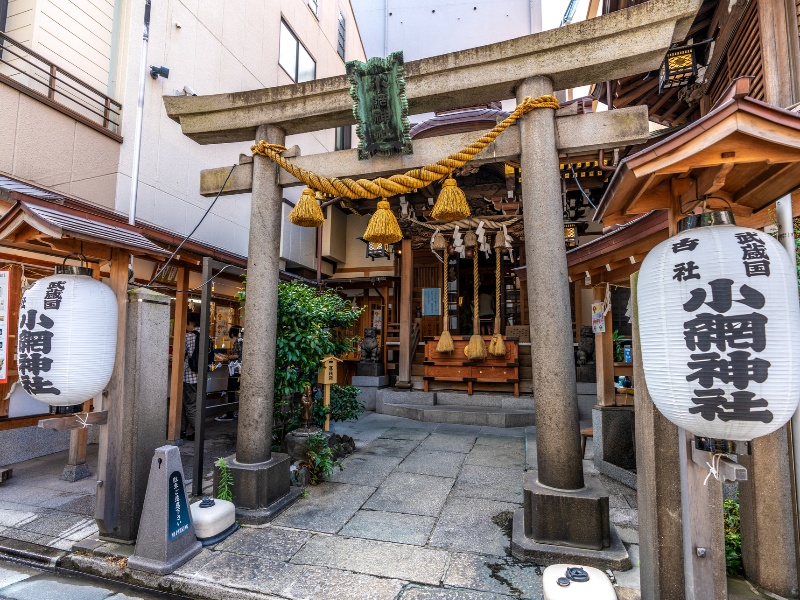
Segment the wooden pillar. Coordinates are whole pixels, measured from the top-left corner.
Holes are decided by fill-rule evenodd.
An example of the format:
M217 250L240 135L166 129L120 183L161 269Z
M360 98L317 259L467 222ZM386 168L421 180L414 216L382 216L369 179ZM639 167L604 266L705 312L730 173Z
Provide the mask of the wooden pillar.
M639 329L637 307L637 292L638 272L631 277L633 316L633 366L636 443L637 477L637 503L639 514L640 585L642 598L653 600L683 600L685 592L684 564L682 552L677 550L683 546L681 511L680 459L678 445L678 428L661 414L655 406L647 390L639 340Z
M576 280L573 285L575 320L575 332L574 343L580 343L580 331L582 324L582 298L583 284L581 280Z
M21 297L21 285L22 267L18 265L10 265L8 269L9 273L9 292L8 321L7 326L8 330L7 369L7 383L0 385L0 416L8 416L9 402L6 398L10 391L12 386L18 379L16 355L17 337L19 322L19 308Z
M595 334L595 347L597 390L598 405L605 406L615 406L614 369L614 353L612 323L612 312L610 308L605 317L605 332ZM604 301L606 294L606 286L594 287L594 302Z
M796 11L791 21L786 0L758 0L757 4L760 32L765 101L785 109L798 100L795 90L798 83L798 32Z
M88 477L91 473L86 463L87 457L88 436L89 430L85 427L70 430L70 439L67 464L62 473L62 479L73 482ZM89 400L83 403L82 411L86 412L92 411L92 404L99 405L102 401L102 393L93 400ZM97 263L91 264L93 278L100 281L100 269Z
M402 239L402 253L401 274L399 340L400 346L397 388L408 389L412 388L411 377L411 350L412 305L414 284L413 279L413 252L411 239Z
M189 285L189 269L183 266L178 268L176 284L176 294L173 329L173 342L167 437L167 440L172 443L180 439L182 414L182 403L186 324L188 312L188 293L180 290L187 290Z
M95 409L108 411L108 421L105 426L101 426L98 463L95 517L101 536L112 533L114 529L118 527L120 519L119 490L119 455L126 450L120 447L123 414L121 406L125 384L125 366L129 268L130 254L122 249L113 247L110 269L110 282L118 303L118 328L115 364L109 384L101 406Z
M682 516L683 548L686 600L727 600L727 586L725 550L722 487L721 481L713 477L708 477L709 471L692 460L692 450L694 437L691 433L679 428L678 440L682 505Z
M387 376L388 349L387 345L388 317L388 285L384 284L383 291L378 290L378 294L382 294L382 304L381 349L383 365L383 375Z

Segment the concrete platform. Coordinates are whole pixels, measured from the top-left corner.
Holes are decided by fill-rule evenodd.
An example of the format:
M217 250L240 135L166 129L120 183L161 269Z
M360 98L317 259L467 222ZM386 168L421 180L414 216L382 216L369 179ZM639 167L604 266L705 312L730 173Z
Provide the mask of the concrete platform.
M499 407L469 406L452 404L447 405L398 404L383 403L381 413L426 422L444 423L498 427L503 428L532 426L535 422L535 414L533 410L506 409Z

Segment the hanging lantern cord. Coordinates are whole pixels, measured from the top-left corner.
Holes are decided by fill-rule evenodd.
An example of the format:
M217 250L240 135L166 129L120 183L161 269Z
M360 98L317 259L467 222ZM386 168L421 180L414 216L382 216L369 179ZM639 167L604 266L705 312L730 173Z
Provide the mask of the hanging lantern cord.
M504 356L506 353L505 345L501 331L501 252L499 247L496 247L496 259L495 274L496 278L495 295L495 308L494 331L489 347L489 353L493 356Z
M486 357L487 349L484 341L481 335L480 328L479 303L479 266L478 262L479 254L477 246L473 252L473 333L465 350L465 355L472 360L482 360Z
M448 296L449 278L449 261L447 248L442 249L443 267L443 286L442 284L444 306L443 311L444 322L443 323L443 330L437 345L437 352L444 353L448 353L453 352L454 348L452 337L449 331L449 300Z

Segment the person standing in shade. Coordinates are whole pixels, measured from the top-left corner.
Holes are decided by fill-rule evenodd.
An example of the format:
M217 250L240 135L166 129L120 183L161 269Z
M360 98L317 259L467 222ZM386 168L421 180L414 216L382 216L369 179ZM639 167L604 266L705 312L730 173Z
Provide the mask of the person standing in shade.
M228 360L229 376L227 390L227 403L231 403L236 401L236 394L239 389L240 382L241 364L243 340L243 329L239 326L232 326L229 330L229 337L232 341L232 345L230 354L224 355L220 358ZM235 415L232 410L214 419L221 422L234 420Z
M190 359L198 349L200 318L199 313L189 313L187 317L185 345L183 385L183 401L181 437L193 442L195 433L194 427L196 414L197 390L197 372L192 369Z

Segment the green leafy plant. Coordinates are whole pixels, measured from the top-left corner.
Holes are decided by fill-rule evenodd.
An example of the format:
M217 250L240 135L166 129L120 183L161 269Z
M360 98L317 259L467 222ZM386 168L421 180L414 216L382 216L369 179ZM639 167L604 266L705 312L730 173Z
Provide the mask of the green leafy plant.
M216 498L221 500L232 501L232 489L234 484L231 472L224 458L220 457L214 463L219 472L219 478L217 487Z
M354 340L341 333L358 320L362 309L355 307L332 290L319 291L314 288L295 281L279 284L278 305L278 333L276 343L275 399L273 443L278 445L287 433L301 426L300 419L300 404L291 396L302 391L304 384L309 381L316 381L321 359L326 355L341 356L352 349Z
M326 436L321 433L316 433L308 436L308 442L307 459L302 465L308 469L309 475L309 481L311 485L317 485L325 478L330 477L337 466L341 471L343 468L341 462L334 460L332 451L328 444L328 440Z
M365 404L358 399L358 395L362 392L359 388L351 385L345 386L340 386L335 384L331 386L330 407L326 409L322 404L322 394L320 389L315 396L314 417L314 421L317 426L322 427L324 423L326 415L329 413L331 422L338 422L357 419L365 410Z
M624 360L623 341L623 336L621 336L618 329L615 329L612 334L612 338L614 349L614 362L621 362Z
M728 575L741 575L743 572L743 567L741 551L741 540L739 506L739 502L732 499L724 500L724 520L726 568Z

